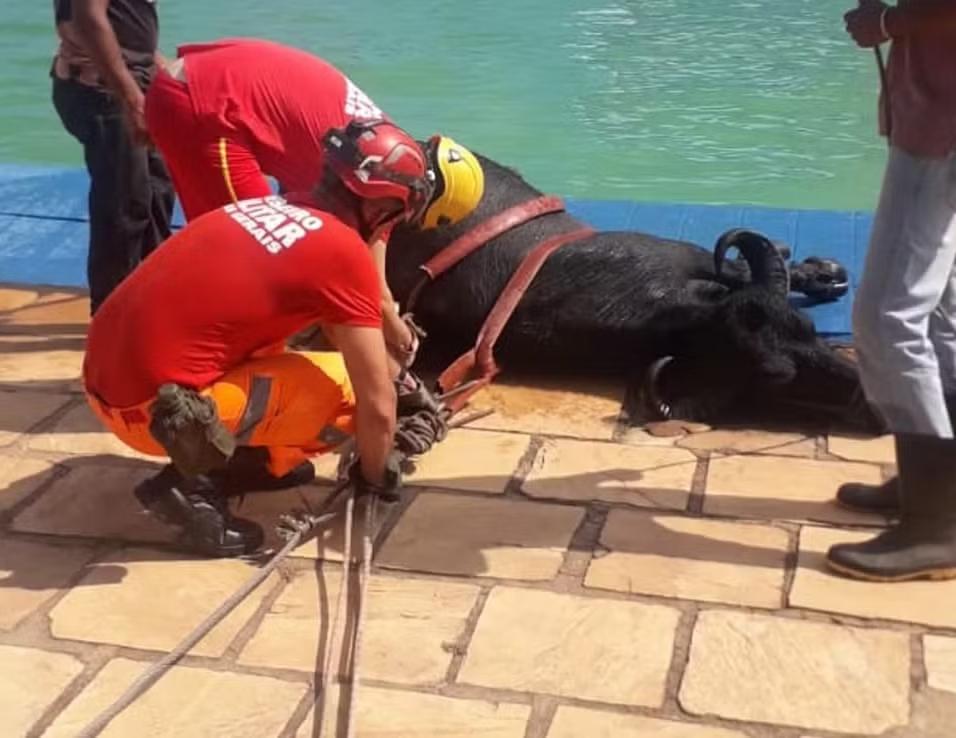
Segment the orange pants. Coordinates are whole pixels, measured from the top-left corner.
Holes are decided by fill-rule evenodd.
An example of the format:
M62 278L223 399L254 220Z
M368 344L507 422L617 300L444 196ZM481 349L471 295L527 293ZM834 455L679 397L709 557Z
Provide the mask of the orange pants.
M280 477L309 457L330 450L354 433L355 397L340 353L334 352L288 352L254 359L229 371L219 380L200 392L214 400L220 419L241 445L268 447L270 453L270 472ZM151 399L134 407L120 409L107 406L92 395L87 397L94 412L109 430L130 447L146 455L167 456L164 450L149 433Z

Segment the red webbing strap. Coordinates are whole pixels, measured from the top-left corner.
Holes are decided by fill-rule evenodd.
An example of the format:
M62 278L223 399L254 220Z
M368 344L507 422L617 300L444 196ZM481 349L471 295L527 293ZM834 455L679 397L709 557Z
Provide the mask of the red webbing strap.
M543 196L511 207L479 224L458 238L420 267L432 279L436 278L475 250L502 233L544 214L563 211L565 207L561 198L550 196Z
M452 411L456 412L479 390L488 385L499 371L494 359L493 351L496 342L521 299L546 260L556 249L595 233L592 228L581 228L571 232L560 234L543 242L528 254L512 276L487 317L478 335L475 347L456 359L440 376L438 382L442 392L447 392L461 385L471 371L477 366L480 372L479 378L468 391L455 396L448 403Z
M409 295L405 308L406 312L412 312L418 297L424 286L454 266L471 253L503 233L536 218L546 214L564 211L565 205L561 198L553 196L541 196L511 207L483 221L456 239L419 268L426 273Z

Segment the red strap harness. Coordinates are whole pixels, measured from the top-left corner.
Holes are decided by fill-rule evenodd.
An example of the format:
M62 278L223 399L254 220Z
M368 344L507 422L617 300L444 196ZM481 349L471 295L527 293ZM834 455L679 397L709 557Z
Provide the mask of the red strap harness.
M486 318L480 330L474 347L454 361L439 377L439 386L444 394L461 387L475 368L479 369L479 376L468 381L468 389L456 394L445 402L453 412L459 410L474 393L490 383L500 370L495 361L493 352L495 344L525 292L548 257L560 247L593 234L594 230L587 226L548 238L528 253L510 279ZM542 196L513 206L482 222L458 238L420 267L425 274L409 295L407 310L411 313L423 288L474 251L505 232L545 214L565 211L565 205L559 197Z

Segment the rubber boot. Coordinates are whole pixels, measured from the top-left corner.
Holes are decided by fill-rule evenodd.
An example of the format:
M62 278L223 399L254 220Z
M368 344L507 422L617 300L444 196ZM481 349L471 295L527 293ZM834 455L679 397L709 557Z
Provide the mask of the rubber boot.
M894 477L879 485L875 485L853 482L841 485L837 491L836 498L839 504L849 509L865 512L883 514L897 514L900 509L900 490L898 477Z
M308 461L304 461L281 477L274 476L269 469L270 454L266 447L238 446L225 469L210 472L209 476L215 481L226 496L243 495L250 492L284 490L308 484L315 479L315 467Z
M837 492L836 499L842 506L854 510L882 514L897 514L900 509L900 492L899 481L896 476L880 485L872 485L860 483L848 483L841 486ZM956 395L950 395L945 398L946 405L952 425L956 429Z
M859 579L883 582L906 581L916 579L943 579L956 578L956 440L914 435L897 435L896 443L902 506L900 523L870 540L855 544L840 544L832 547L827 554L827 564L837 572Z
M135 487L134 493L144 509L166 523L181 528L183 541L190 551L202 555L217 558L235 557L254 552L263 544L264 536L262 528L255 522L232 515L226 498L210 478L201 475L187 481L171 463L157 475Z

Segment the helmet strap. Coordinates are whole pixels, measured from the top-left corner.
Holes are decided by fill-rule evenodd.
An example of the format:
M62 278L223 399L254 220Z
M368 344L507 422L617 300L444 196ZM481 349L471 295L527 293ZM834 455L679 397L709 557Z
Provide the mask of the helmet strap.
M422 210L422 214L444 194L446 184L438 161L438 148L441 138L439 135L434 135L428 139L424 148L429 177L431 185L431 191Z
M326 170L313 193L314 205L318 208L334 215L346 225L360 233L365 240L366 238L361 211L361 200L345 186L332 171Z
M375 201L358 201L358 209L360 225L357 229L364 239L368 242L385 227L399 223L403 221L403 213L400 209L390 216L386 210L375 206Z
M400 213L391 218L384 217L384 211L374 207L374 201L364 200L353 193L343 184L333 172L327 172L313 192L313 205L334 215L346 225L359 233L364 241L369 242L384 226L401 220Z

